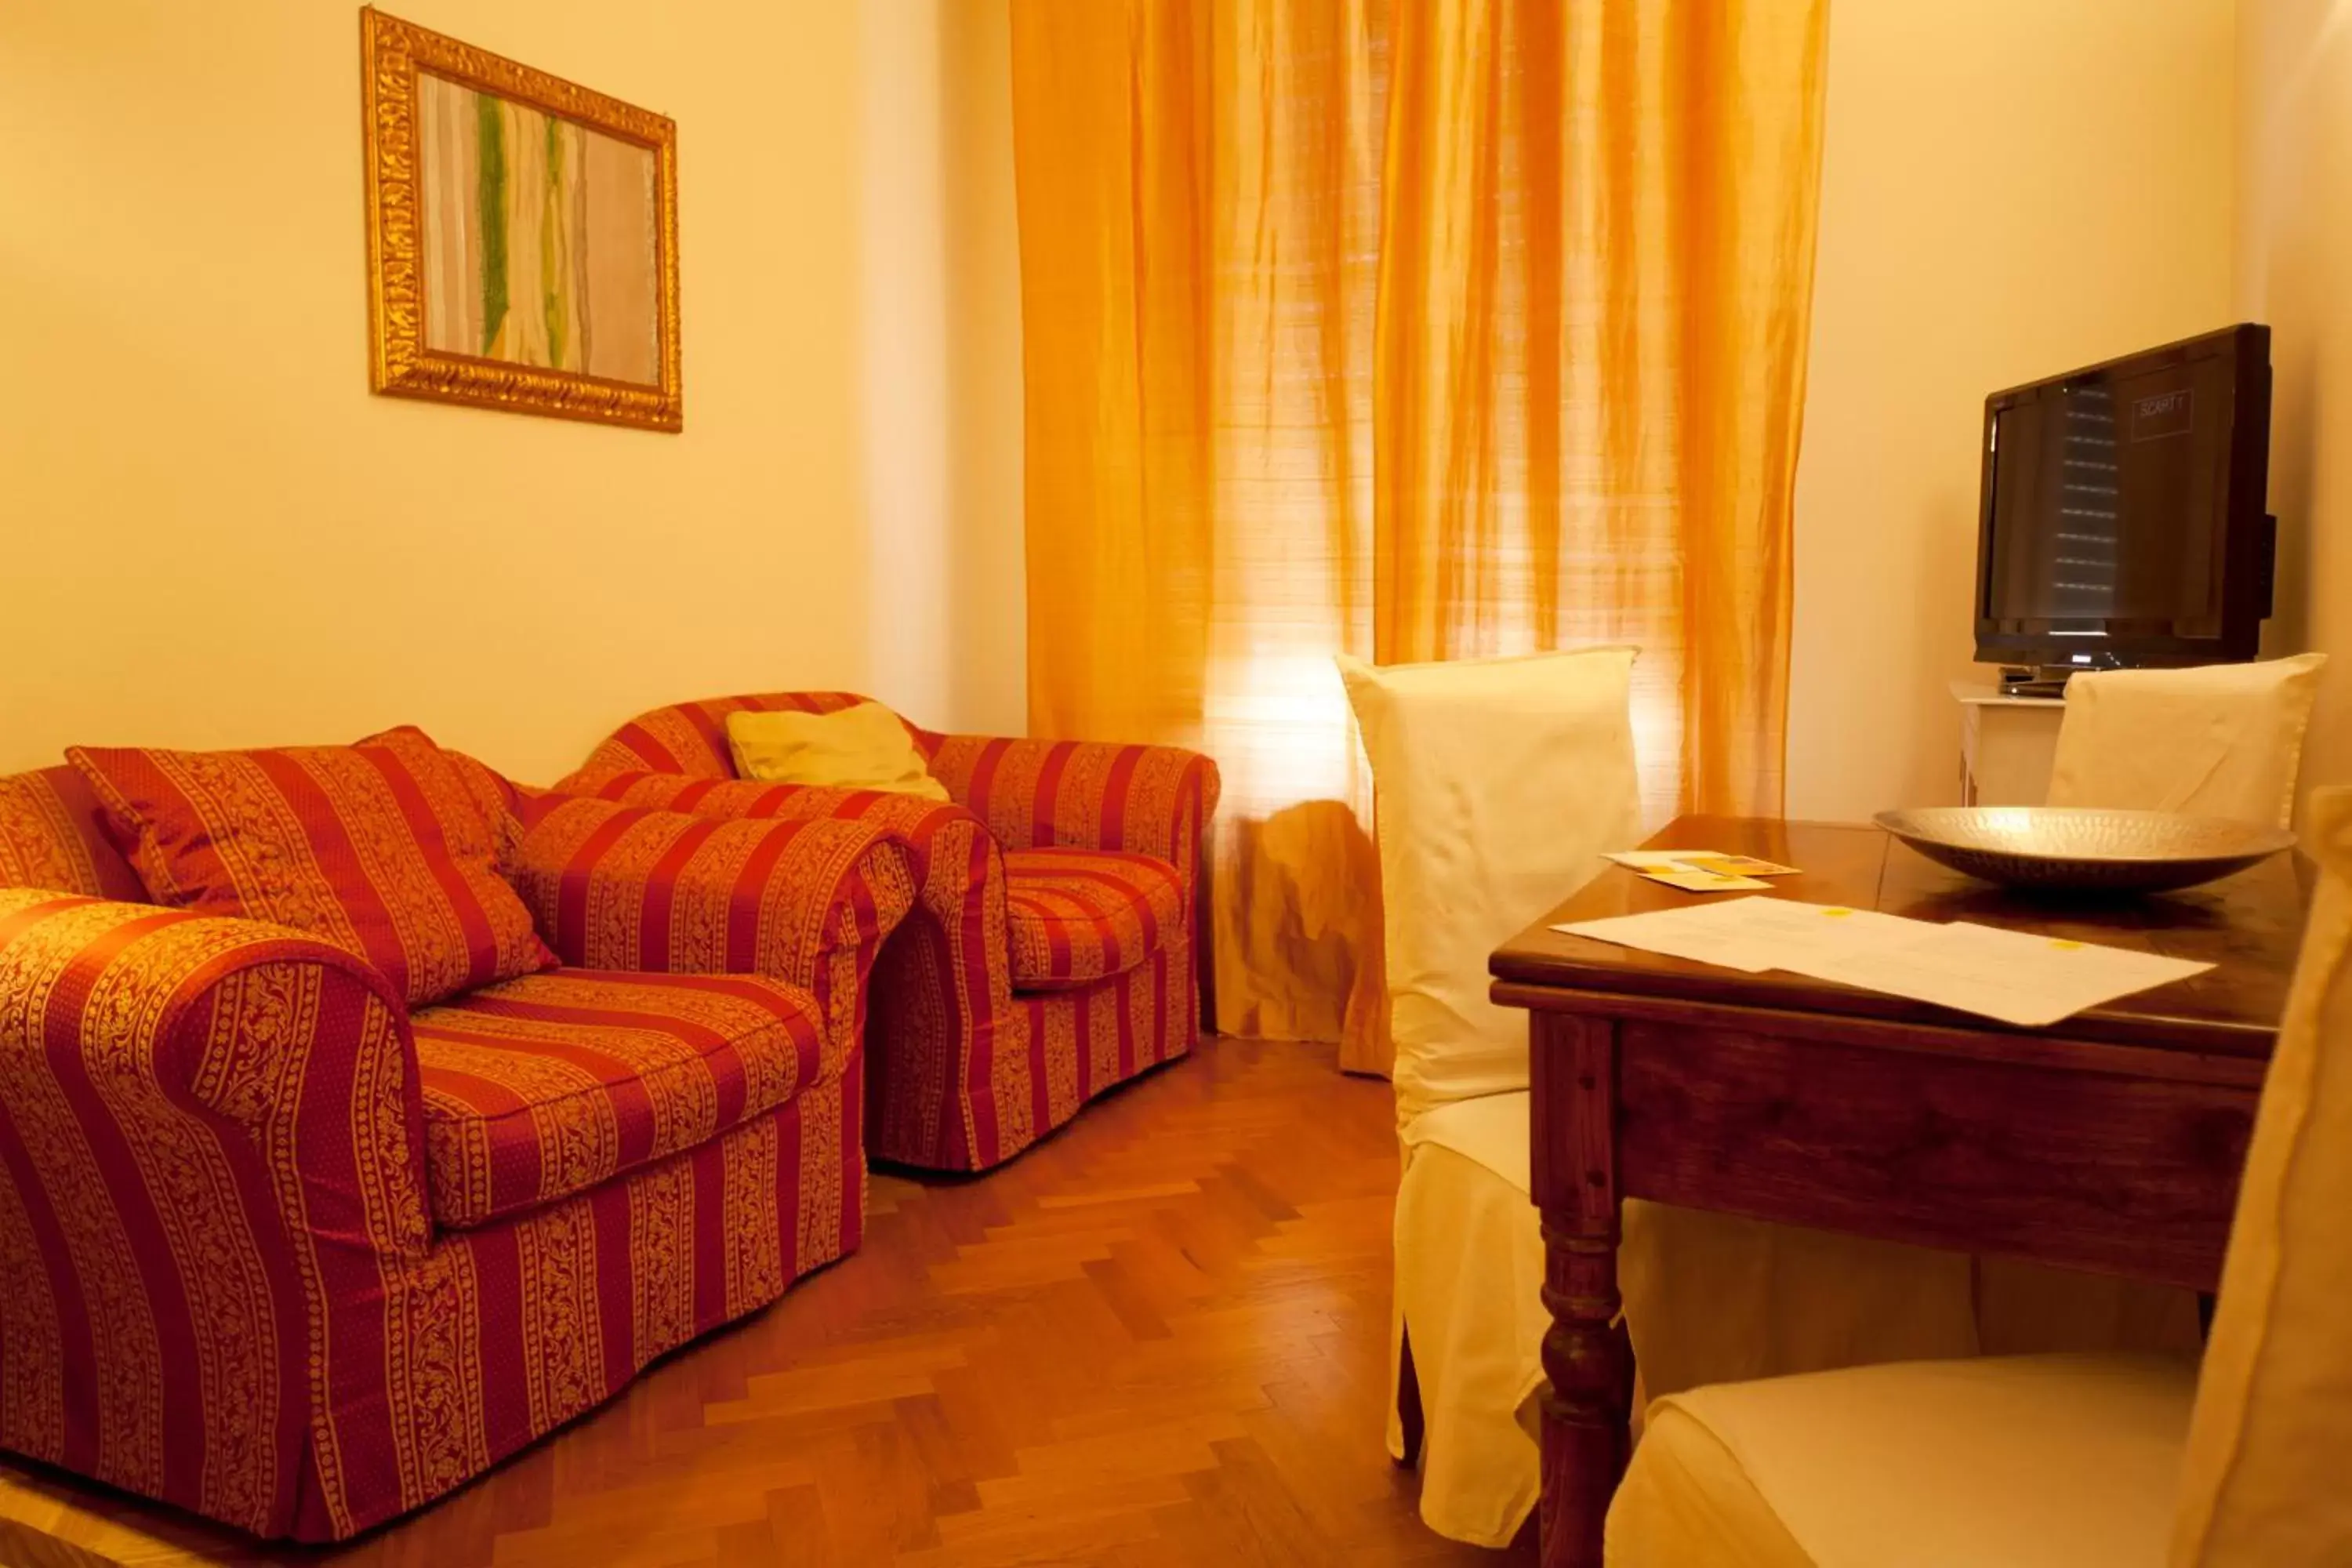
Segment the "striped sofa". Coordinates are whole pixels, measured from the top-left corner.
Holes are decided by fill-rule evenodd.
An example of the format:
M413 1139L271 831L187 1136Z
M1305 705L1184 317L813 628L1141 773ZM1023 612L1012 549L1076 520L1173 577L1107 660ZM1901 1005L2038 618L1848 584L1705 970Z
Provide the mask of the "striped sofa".
M1198 1037L1200 1005L1194 927L1202 838L1219 795L1219 775L1211 759L1180 748L942 734L908 726L950 803L905 795L761 783L736 778L724 726L733 710L835 710L866 700L842 692L745 695L679 704L643 714L611 735L558 791L715 818L851 820L886 826L906 845L918 890L915 910L885 946L876 970L868 1037L870 1154L935 1171L983 1171L1013 1157L1108 1089L1190 1050Z
M864 1222L864 982L915 894L903 852L885 829L846 819L729 823L510 790L500 868L561 964L412 1011L376 968L288 927L158 909L100 828L99 802L77 772L64 767L0 779L0 1447L270 1537L334 1541L418 1507L612 1394L657 1355L777 1298L795 1279L856 1248Z

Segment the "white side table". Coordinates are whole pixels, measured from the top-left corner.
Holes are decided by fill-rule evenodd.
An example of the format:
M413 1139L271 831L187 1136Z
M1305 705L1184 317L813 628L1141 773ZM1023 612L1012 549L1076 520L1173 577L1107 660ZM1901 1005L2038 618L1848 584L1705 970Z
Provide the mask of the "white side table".
M2063 700L2004 696L1996 686L1955 680L1949 689L1961 709L1960 786L1964 805L2040 805L2046 802L2057 737L2065 705Z

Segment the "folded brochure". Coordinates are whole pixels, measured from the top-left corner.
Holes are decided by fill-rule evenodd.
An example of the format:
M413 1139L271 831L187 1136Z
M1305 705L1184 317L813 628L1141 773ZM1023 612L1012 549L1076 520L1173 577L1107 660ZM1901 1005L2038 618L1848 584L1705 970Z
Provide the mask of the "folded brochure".
M1654 881L1686 891L1704 892L1765 889L1770 884L1759 879L1797 874L1797 868L1736 853L1695 848L1691 850L1642 850L1615 853L1605 857Z
M1980 1015L2021 1027L2041 1027L2131 994L2203 973L2213 964L1965 922L1941 924L1857 910L1765 898L1748 898L1554 926L1555 931L1752 973L1778 969Z

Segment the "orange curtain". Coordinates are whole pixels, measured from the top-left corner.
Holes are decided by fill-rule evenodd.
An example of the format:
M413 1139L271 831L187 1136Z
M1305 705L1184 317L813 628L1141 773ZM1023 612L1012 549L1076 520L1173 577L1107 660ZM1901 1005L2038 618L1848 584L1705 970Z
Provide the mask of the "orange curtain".
M1606 639L1640 645L1636 722L1648 810L1776 813L1780 804L1790 594L1790 522L1810 300L1827 0L1013 0L1014 120L1024 320L1031 707L1040 733L1188 742L1218 758L1226 786L1212 865L1218 1028L1230 1034L1348 1038L1343 1061L1377 1067L1377 900L1365 776L1330 657L1344 650L1389 661L1497 654Z

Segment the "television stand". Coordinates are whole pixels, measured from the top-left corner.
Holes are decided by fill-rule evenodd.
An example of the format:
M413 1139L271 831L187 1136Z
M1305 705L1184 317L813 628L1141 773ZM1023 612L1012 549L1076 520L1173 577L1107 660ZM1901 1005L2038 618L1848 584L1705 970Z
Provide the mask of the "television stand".
M2126 668L2125 661L2110 653L2089 656L2085 662L2027 667L2003 665L2000 669L1998 689L2002 696L2036 699L2063 700L2068 680L2076 674Z
M1998 686L1999 694L2005 697L2053 700L2063 700L2066 685L2074 671L2068 667L2002 667Z
M2057 733L2064 713L2064 701L2050 697L2015 696L1989 685L1954 680L1949 689L1961 709L1959 788L1962 804L1969 805L2039 805L2044 804L2055 753Z

